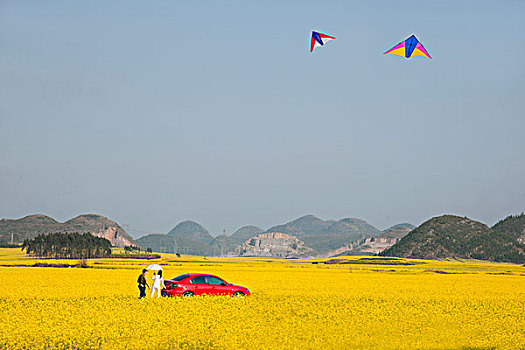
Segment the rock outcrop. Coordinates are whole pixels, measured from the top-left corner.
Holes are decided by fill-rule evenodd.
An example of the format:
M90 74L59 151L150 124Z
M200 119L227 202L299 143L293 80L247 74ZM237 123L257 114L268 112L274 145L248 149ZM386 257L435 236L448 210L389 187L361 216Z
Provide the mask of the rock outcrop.
M286 258L303 256L313 251L312 249L308 247L300 240L294 236L278 232L272 232L268 233L264 233L250 239L240 246L236 247L234 254L238 256L260 256Z
M212 243L212 245L216 246L221 255L231 255L234 253L231 253L237 246L242 245L245 241L262 233L263 231L262 229L256 226L249 225L241 228L231 235L230 236L222 235L217 236Z
M354 255L374 255L379 253L387 249L395 244L400 241L401 238L393 237L395 238L387 237L367 237L367 238L356 241L348 244L332 251L327 254L329 256Z

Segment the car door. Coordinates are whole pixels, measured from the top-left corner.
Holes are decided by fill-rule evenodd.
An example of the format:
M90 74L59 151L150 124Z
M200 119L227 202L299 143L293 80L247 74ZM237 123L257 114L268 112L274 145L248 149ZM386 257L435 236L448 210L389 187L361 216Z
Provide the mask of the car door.
M206 278L207 282L210 287L209 292L211 293L209 294L220 295L230 295L232 290L231 286L223 280L217 277L213 276L206 276Z
M194 277L190 280L193 286L195 296L196 295L210 294L209 293L209 291L210 287L206 280L206 276L198 276Z

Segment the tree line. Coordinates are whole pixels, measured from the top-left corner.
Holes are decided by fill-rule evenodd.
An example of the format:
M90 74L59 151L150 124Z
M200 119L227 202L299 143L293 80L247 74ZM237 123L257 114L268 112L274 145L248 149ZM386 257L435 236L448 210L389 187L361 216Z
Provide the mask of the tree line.
M135 246L129 245L124 247L124 251L127 252L131 253L136 252L141 253L139 252L145 251L139 246ZM147 253L152 253L152 249L148 247L146 250Z
M105 238L97 237L89 233L85 233L81 234L77 232L67 233L56 232L58 233L41 234L32 239L26 239L23 243L21 249L26 251L27 255L32 255L43 258L70 259L77 259L107 257L111 254L111 242Z

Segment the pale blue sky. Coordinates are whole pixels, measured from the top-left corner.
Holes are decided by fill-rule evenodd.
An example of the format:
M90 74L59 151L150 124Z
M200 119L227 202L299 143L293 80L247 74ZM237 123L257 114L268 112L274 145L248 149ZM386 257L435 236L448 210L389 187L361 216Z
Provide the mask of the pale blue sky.
M214 236L226 229L228 233L250 223L265 228L311 213L325 219L362 218L381 229L400 222L419 224L430 217L448 213L470 217L492 225L500 218L525 211L525 1L298 1L294 2L196 1L1 1L0 11L0 217L17 218L34 213L44 213L62 221L83 213L99 213L117 221L136 237L145 232L167 232L180 221L190 218L206 226ZM433 57L409 59L381 53L414 33ZM312 29L336 36L335 40L309 54L309 40Z

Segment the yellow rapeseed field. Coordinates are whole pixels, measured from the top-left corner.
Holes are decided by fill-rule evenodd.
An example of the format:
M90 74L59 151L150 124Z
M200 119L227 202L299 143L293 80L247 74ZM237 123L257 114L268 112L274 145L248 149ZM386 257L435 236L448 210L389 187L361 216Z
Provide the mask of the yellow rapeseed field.
M163 264L165 277L170 278L186 272L203 272L217 274L230 282L248 287L254 295L241 299L226 297L162 298L138 300L137 278L142 268L153 261L124 259L101 259L88 261L90 268L10 267L4 265L32 265L40 260L26 258L18 249L0 249L0 303L0 348L5 349L493 349L525 349L525 267L508 264L492 264L473 261L412 261L415 265L348 264L333 265L323 264L323 260L287 260L260 258L204 258L164 254L155 263ZM359 262L360 257L347 257L353 262Z

